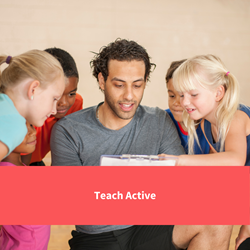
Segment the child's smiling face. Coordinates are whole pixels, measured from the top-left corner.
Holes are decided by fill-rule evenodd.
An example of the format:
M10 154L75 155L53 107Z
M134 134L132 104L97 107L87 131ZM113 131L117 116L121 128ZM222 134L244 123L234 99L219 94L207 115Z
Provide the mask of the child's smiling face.
M69 109L71 108L75 101L76 94L78 82L78 78L76 77L65 77L65 83L66 81L65 88L63 94L60 99L57 103L57 113L53 116L58 119L59 119L65 116Z
M216 90L212 90L204 88L200 84L195 82L195 89L186 92L180 93L180 101L182 106L186 111L189 115L192 120L198 120L204 118L208 120L209 120L214 117L214 113L218 104L216 100Z
M180 96L178 92L174 89L172 79L170 79L167 84L168 94L168 102L169 108L174 117L175 120L180 123L183 122L182 113L183 115L183 109L180 103Z

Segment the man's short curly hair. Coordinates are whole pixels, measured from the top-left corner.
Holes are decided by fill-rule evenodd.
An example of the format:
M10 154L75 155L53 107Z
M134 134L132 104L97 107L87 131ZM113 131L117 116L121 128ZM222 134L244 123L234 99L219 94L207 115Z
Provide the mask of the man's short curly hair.
M118 38L115 41L100 49L99 53L95 53L96 55L90 63L91 67L93 71L93 76L98 80L98 74L101 72L103 76L105 81L106 81L109 74L108 65L110 60L127 61L137 60L138 61L144 61L145 65L145 72L144 79L149 81L149 76L151 72L151 68L153 65L154 69L156 65L150 62L150 58L145 48L141 46L134 41L130 41L123 39Z

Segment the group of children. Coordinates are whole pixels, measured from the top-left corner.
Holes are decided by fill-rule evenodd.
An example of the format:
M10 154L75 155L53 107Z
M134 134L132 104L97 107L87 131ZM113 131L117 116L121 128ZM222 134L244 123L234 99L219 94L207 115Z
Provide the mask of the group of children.
M250 165L250 108L239 104L239 84L235 77L228 70L217 56L207 55L193 57L193 58L172 63L166 75L166 80L169 97L169 109L165 111L170 115L177 129L183 146L188 154L179 156L178 165ZM4 166L17 165L44 165L42 159L50 150L50 136L53 125L61 118L69 114L82 109L83 101L82 97L76 93L79 77L75 61L66 51L54 48L43 51L33 50L15 57L7 56L0 56L0 64L7 63L7 67L0 75L0 161L0 165ZM0 233L0 246L4 249L47 249L50 231L50 226L2 226ZM241 242L250 236L250 226L242 226L236 245L237 249Z
M8 152L0 162L0 166L45 165L42 160L46 154L50 151L50 136L53 125L61 118L67 115L83 108L83 98L76 92L79 79L78 71L74 60L70 54L62 49L55 48L51 48L44 51L37 51L29 52L13 59L8 63L10 68L15 60L20 61L23 67L28 68L32 62L30 59L32 53L44 56L44 64L47 64L48 68L52 66L51 62L45 59L46 55L57 67L57 71L51 71L51 80L38 78L35 74L28 74L25 72L19 76L15 76L17 79L12 91L6 89L13 87L6 84L6 88L2 83L4 78L7 73L4 71L0 79L2 90L0 97L5 98L15 113L10 116L6 109L6 103L0 100L0 127L1 125L0 141L8 147ZM0 236L0 249L18 249L23 250L27 249L38 250L47 250L50 234L50 226L46 225L5 225L1 227ZM43 95L40 97L35 88L30 90L29 88L33 86L26 86L31 92L30 101L34 101L35 99L39 99L41 106L46 106L46 102L50 103L45 113L41 108L33 110L34 116L28 117L28 110L22 109L23 114L27 114L24 119L19 114L22 107L16 101L17 95L10 95L10 99L5 93L17 91L22 93L22 81L30 82L37 81L38 87L43 88ZM59 93L52 98L48 92L50 91L49 86L53 86L58 87ZM14 143L12 136L17 136L17 134L21 135L25 134L24 140L19 143L21 137ZM18 119L20 120L13 129L9 127ZM29 99L29 93L24 92L22 95ZM44 121L39 123L34 122L34 118ZM43 69L40 65L36 65L37 71ZM54 82L58 77L61 82ZM2 116L1 111L6 111ZM13 69L16 69L14 64ZM60 75L56 72L60 72Z

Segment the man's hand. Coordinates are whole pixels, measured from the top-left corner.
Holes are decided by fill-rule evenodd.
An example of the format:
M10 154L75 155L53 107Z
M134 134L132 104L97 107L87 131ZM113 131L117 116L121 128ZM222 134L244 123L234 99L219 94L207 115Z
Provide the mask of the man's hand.
M244 225L242 226L241 226L238 236L236 239L236 243L235 248L237 250L240 244L249 237L250 237L250 225Z

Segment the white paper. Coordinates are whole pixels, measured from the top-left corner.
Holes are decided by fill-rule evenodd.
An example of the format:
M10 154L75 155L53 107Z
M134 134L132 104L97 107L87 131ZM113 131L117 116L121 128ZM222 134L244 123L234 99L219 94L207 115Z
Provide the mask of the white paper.
M167 157L164 157L164 160L155 160L142 158L146 156L144 156L135 158L120 158L120 156L101 156L101 158L100 165L103 166L175 166L175 163L177 159L178 158L170 157L167 160Z

